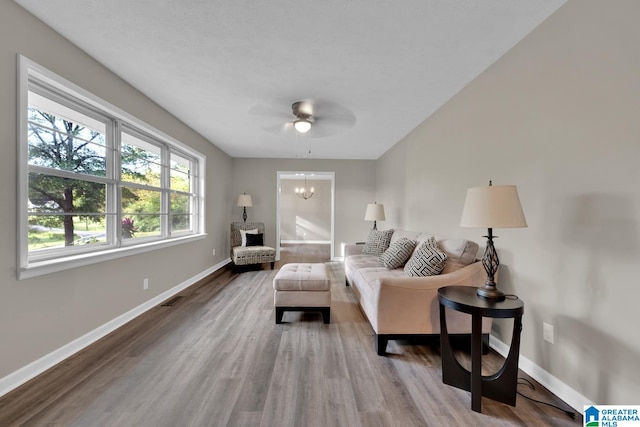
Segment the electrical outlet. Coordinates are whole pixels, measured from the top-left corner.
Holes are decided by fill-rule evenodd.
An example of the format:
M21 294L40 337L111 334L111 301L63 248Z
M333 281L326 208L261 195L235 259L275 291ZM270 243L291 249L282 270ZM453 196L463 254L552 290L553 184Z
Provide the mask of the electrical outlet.
M545 322L543 322L543 339L548 342L552 344L554 343L554 327L551 325Z
M215 247L212 251L212 255L215 256L216 252Z
M147 278L146 277L143 281L143 290L147 290L149 286L149 279Z

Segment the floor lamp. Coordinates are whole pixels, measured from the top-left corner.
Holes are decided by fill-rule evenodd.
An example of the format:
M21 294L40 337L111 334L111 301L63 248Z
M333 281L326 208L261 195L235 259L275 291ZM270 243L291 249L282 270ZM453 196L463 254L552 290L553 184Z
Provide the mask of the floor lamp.
M484 298L499 301L505 299L505 294L497 288L494 278L499 266L499 259L492 240L497 236L493 236L493 228L523 228L527 226L517 190L515 185L499 185L493 186L490 180L489 186L469 188L467 192L460 224L461 227L482 228L488 228L486 249L482 261L484 267L487 273L487 280L484 286L478 288L477 295Z

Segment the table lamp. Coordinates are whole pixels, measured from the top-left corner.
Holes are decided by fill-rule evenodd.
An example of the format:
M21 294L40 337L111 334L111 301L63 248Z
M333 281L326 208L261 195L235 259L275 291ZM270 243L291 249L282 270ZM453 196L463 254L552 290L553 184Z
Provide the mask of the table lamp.
M374 202L374 204L368 204L367 207L364 219L368 221L374 221L373 230L377 230L377 221L385 221L384 204L378 204Z
M523 228L527 226L519 198L516 186L512 185L493 185L490 180L489 186L469 188L467 191L460 226L474 228L488 228L486 249L482 261L484 267L487 273L487 280L484 286L477 289L477 295L483 298L500 301L505 299L505 294L497 288L494 278L499 266L499 259L493 243L493 228Z

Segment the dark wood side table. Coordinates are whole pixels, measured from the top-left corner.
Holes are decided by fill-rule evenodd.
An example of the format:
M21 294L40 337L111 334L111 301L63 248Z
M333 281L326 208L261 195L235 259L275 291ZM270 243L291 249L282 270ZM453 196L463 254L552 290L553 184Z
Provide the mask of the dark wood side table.
M522 326L522 316L524 312L524 302L514 297L499 301L493 301L477 296L475 287L459 286L449 286L438 289L441 329L441 350L443 383L471 392L471 409L477 412L481 412L481 397L484 396L514 406L516 402L516 394L520 337ZM482 376L481 352L482 348L482 317L501 318L514 318L511 346L504 364L495 374L488 376ZM456 359L452 351L446 324L445 307L472 315L471 353L471 371L466 370Z

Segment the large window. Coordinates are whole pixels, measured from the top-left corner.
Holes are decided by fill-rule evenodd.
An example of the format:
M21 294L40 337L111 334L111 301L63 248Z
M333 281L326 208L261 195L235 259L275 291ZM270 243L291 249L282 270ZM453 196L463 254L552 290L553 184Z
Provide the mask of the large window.
M203 236L203 182L204 158L198 153L22 57L20 61L19 150L19 239L20 263L18 271L21 278L86 264Z

